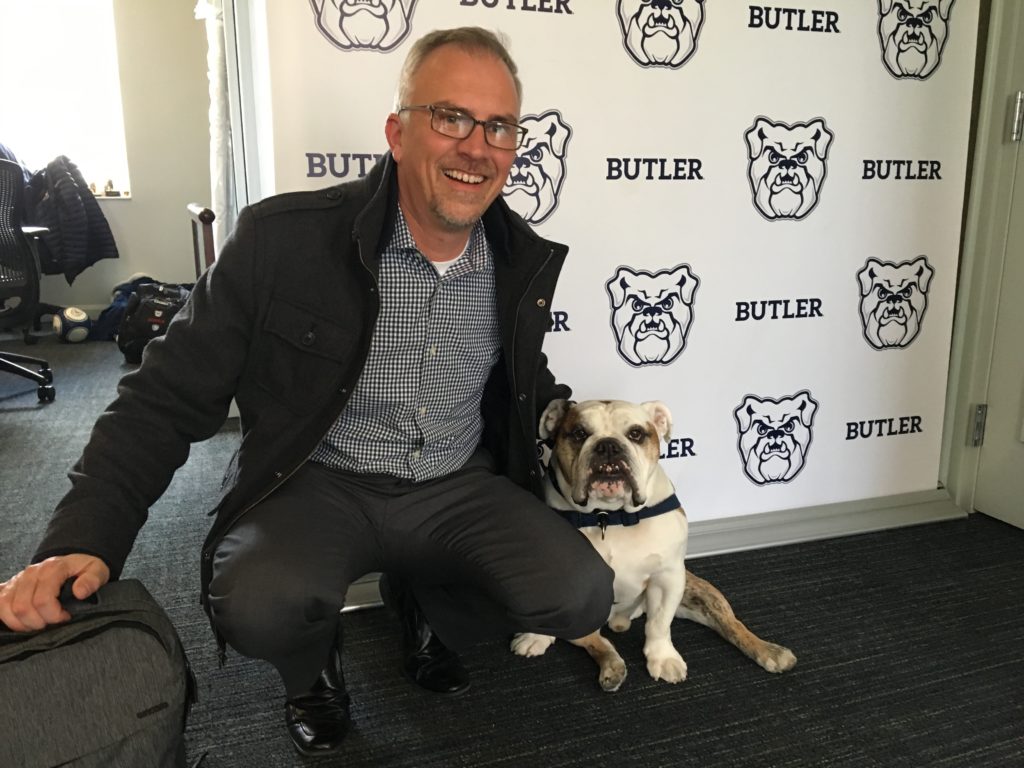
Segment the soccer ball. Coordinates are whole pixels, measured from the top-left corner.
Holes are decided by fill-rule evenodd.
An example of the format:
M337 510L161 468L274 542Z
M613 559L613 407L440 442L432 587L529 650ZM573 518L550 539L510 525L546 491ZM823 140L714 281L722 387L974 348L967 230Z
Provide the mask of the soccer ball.
M76 307L68 307L53 316L53 330L61 341L72 343L82 342L87 339L91 325L91 320L85 311Z

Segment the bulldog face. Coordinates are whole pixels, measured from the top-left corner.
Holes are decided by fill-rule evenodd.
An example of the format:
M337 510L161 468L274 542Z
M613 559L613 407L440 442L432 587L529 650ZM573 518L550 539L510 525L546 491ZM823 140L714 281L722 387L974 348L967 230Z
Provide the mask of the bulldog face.
M704 0L617 0L617 12L626 50L637 63L644 67L656 66L679 68L693 55L704 19Z
M310 0L319 30L335 45L344 50L370 49L385 52L394 49L408 34L410 20L416 0Z
M927 79L938 66L948 34L948 24L953 0L879 0L879 18L878 32L882 50L882 59L889 72L897 78Z
M908 346L918 334L927 305L927 290L934 273L925 256L897 264L870 258L857 274L860 287L860 310L864 335L869 344L876 349L902 348Z
M611 322L616 337L619 354L633 366L671 363L684 349L693 318L692 306L699 280L685 263L670 270L662 270L653 274L644 270L637 271L621 265L606 285L612 309Z
M811 427L818 404L805 389L790 397L777 400L748 395L734 412L739 432L738 447L746 475L758 485L791 481L803 467L812 436Z
M518 122L529 131L513 164L503 191L506 202L530 224L539 224L548 218L557 206L559 194L565 178L567 146L572 133L570 126L565 123L557 110L550 110L540 115L525 115Z
M745 135L748 152L748 174L756 208L766 219L802 219L816 206L826 171L826 158L834 136L821 117L805 123L788 124L759 117Z
M612 509L643 507L647 500L650 483L658 463L660 442L670 436L672 420L670 411L664 403L654 401L637 404L623 401L589 400L577 404L564 400L554 400L541 417L539 434L542 439L552 439L554 444L549 467L555 472L559 484L570 494L572 502L580 507Z

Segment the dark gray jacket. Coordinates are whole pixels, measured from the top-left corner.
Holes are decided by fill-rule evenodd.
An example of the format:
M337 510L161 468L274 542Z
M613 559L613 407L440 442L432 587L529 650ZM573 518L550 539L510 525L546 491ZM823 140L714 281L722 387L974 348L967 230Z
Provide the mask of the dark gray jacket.
M212 550L233 522L284 482L308 458L343 409L362 371L379 310L378 255L388 241L397 208L397 183L394 162L387 154L364 179L320 191L288 193L269 198L243 210L215 265L197 283L189 301L170 324L167 334L147 345L142 366L119 382L117 398L98 420L81 458L71 471L72 489L60 502L34 560L78 551L102 557L116 579L152 504L163 494L177 468L186 461L191 443L211 437L224 422L233 397L239 408L242 441L228 468L220 496L213 503L216 517L203 549L202 570L203 599L210 579ZM550 324L550 302L567 248L540 238L500 198L485 212L484 223L494 253L497 306L503 352L486 386L483 399L484 445L492 452L500 472L542 496L535 438L539 415L551 399L570 396L568 388L555 382L540 348Z

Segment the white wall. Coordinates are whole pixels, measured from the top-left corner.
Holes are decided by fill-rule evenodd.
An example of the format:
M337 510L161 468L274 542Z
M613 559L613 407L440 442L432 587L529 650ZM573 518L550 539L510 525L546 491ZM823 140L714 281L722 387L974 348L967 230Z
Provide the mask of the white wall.
M559 322L545 344L554 369L580 396L667 401L676 421L664 464L686 497L690 519L699 521L847 503L868 498L934 492L937 484L966 167L979 1L889 4L872 1L797 0L771 5L690 1L672 4L672 29L690 29L671 45L652 33L650 47L639 38L655 8L641 0L451 0L395 3L386 24L364 8L323 3L266 3L267 43L257 49L269 78L273 136L259 142L260 154L272 158L277 191L321 187L360 176L370 156L385 149L383 127L399 66L414 39L433 28L477 24L507 32L524 81L523 121L531 130L519 159L535 186L507 184L505 200L547 236L571 246L552 309ZM647 308L676 333L676 343L632 342L624 323L637 324L644 302L633 295L670 299ZM797 208L791 191L765 192L772 153L808 169ZM928 60L901 51L919 23L927 23ZM910 319L879 332L874 325L889 301L902 305ZM614 293L625 278L635 292L625 304ZM768 449L776 427L789 452Z
M188 202L207 203L210 195L208 116L209 101L206 68L206 38L204 24L193 17L194 0L161 0L157 2L115 0L114 9L132 198L103 200L99 203L110 224L120 252L120 259L101 261L84 271L70 287L62 275L44 276L42 289L44 301L99 310L109 305L112 286L141 271L163 281L194 281L191 237L185 207Z

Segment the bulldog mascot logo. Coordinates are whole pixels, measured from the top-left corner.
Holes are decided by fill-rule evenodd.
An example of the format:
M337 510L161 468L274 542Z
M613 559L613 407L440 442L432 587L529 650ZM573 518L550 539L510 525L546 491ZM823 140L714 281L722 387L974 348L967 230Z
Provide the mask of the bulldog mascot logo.
M734 412L739 433L738 448L745 473L757 486L790 481L803 469L812 436L811 428L818 404L806 389L778 400L748 394Z
M884 65L895 78L924 80L929 77L940 64L942 54L949 32L949 18L954 0L879 0L879 18L878 31Z
M503 195L509 206L531 224L539 224L548 218L558 205L560 192L566 176L566 160L568 143L573 131L557 110L549 110L540 115L524 115L519 122L528 132L503 189Z
M918 336L927 305L927 293L934 271L923 255L914 260L897 263L869 259L857 275L860 288L860 311L865 339L875 349L905 348Z
M821 117L791 125L759 116L752 127L745 132L745 139L748 149L748 175L756 209L768 220L792 219L801 220L817 206L826 172L826 160L834 136Z
M653 273L621 265L605 286L611 303L611 324L616 338L618 351L622 358L635 367L657 364L666 365L674 361L684 349L693 318L693 301L700 281L687 264Z
M679 68L689 60L696 51L698 39L704 20L704 0L617 0L617 11L625 48L631 57L641 66Z
M374 50L380 52L390 52L403 41L409 32L412 13L417 0L310 0L318 29L331 43L343 50Z

